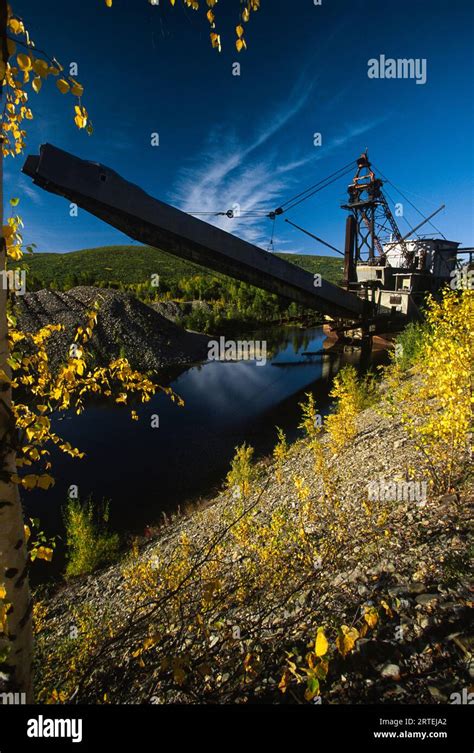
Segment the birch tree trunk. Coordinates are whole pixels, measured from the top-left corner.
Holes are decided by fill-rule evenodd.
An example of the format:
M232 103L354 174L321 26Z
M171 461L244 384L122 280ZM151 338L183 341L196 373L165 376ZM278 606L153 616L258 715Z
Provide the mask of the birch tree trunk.
M18 485L9 481L10 475L16 472L16 428L11 413L11 389L7 384L0 382L0 587L4 587L6 593L0 607L0 616L2 607L6 608L6 625L0 635L0 692L25 692L27 702L32 702L31 663L32 650L31 603L28 579L28 558L24 532L23 515ZM7 361L9 354L7 312L8 286L6 274L1 274L0 285L0 369L10 378L11 374ZM0 149L0 227L2 231L0 251L0 273L6 270L6 245L3 233L4 217L3 157ZM5 63L8 59L6 31L7 27L7 0L0 0L0 28L2 57ZM2 89L0 85L0 104L3 111Z

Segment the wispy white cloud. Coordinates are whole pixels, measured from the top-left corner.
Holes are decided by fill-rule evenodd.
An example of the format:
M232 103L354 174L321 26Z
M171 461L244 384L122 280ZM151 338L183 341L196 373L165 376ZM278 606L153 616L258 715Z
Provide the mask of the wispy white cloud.
M5 173L6 199L19 198L21 200L25 197L31 201L35 205L40 206L44 204L40 189L30 184L26 178L21 174L16 175L9 173Z
M18 182L18 188L19 192L27 197L34 204L41 207L44 203L41 193L40 189L31 185L22 177Z
M195 164L181 171L170 199L183 210L200 216L208 222L258 245L268 247L272 227L265 214L280 204L297 186L297 170L340 151L353 140L381 124L386 117L360 123L342 130L321 147L304 153L303 148L295 149L296 137L292 139L292 120L301 115L310 100L311 89L294 97L270 118L265 119L270 125L256 131L250 141L233 129L221 125L211 133L203 150L196 158ZM327 112L342 99L339 91L319 109ZM218 213L237 207L241 210L241 216L231 219ZM278 138L282 129L286 129L285 139ZM282 246L282 238L277 245Z

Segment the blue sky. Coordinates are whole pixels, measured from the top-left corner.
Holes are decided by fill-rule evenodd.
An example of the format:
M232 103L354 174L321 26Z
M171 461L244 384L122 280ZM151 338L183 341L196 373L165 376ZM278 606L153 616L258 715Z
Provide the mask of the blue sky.
M446 210L433 221L448 238L473 245L474 120L473 115L473 45L474 7L471 0L323 0L319 7L310 0L262 0L262 9L251 17L246 34L248 50L238 55L234 46L238 0L221 0L215 10L224 45L221 55L209 47L209 26L202 13L171 6L167 0L152 8L146 0L116 0L110 11L102 1L15 0L14 8L24 19L37 46L56 56L66 68L72 60L79 65L78 79L85 87L84 100L96 129L91 137L73 126L73 97L60 95L52 78L38 95L30 94L36 118L29 124L27 153L37 153L39 145L47 141L84 158L105 163L156 197L192 212L224 212L237 202L244 212L240 219L204 216L227 230L268 248L272 227L263 214L350 161L368 146L370 159L427 215L446 202ZM67 251L87 247L129 242L125 236L83 211L71 219L67 201L44 192L20 173L22 158L6 162L6 197L20 196L26 241L38 244L38 251ZM342 249L345 212L339 208L348 182L345 178L290 212L287 217ZM384 54L388 58L427 59L427 81L423 86L410 79L368 79L368 60ZM332 253L278 219L275 229L275 251ZM405 201L401 230L418 223L420 218ZM160 147L151 147L151 133L159 132ZM232 76L232 63L241 63L241 76ZM392 186L387 187L390 198L403 201ZM312 144L315 132L322 133L322 146Z

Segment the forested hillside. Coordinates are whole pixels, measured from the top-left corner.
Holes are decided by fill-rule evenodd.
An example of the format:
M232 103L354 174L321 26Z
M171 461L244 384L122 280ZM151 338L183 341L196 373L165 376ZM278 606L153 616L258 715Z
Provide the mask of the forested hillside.
M44 287L62 289L74 287L80 284L93 284L129 285L148 284L153 273L159 275L162 289L171 289L183 278L199 275L228 279L224 275L220 275L151 247L136 245L124 245L84 249L67 253L39 253L27 259L29 270L29 290L38 289ZM317 272L330 281L338 282L342 275L342 263L340 259L326 256L287 254L282 254L278 256L311 272Z
M52 291L69 291L80 286L110 288L132 293L143 302L155 304L170 301L179 301L182 311L173 320L185 328L202 332L240 330L309 316L319 322L320 316L296 304L248 284L180 259L152 247L130 245L94 248L65 253L47 253L35 254L27 259L28 291L33 292L46 289ZM277 254L282 258L334 283L338 283L342 275L341 261L337 258L309 255ZM182 304L191 301L202 301L203 305L189 311Z

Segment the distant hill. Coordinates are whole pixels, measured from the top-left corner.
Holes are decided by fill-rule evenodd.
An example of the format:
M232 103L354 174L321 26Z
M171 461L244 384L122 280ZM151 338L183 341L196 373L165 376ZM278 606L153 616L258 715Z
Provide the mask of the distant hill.
M185 277L206 274L206 269L151 247L136 245L118 245L84 249L65 253L39 253L25 257L31 276L45 287L62 287L67 278L75 276L81 284L107 283L138 284L149 280L152 274L158 274L163 281L172 284ZM336 283L342 278L342 259L327 256L305 255L278 253L276 255L313 273L319 273L327 280ZM211 276L224 277L212 271L207 271Z
M312 273L319 273L326 280L335 284L340 284L343 277L343 258L325 256L282 253L278 253L275 255Z

